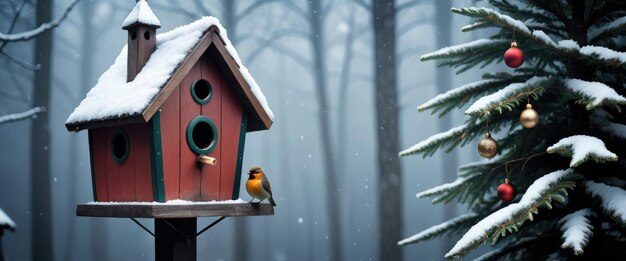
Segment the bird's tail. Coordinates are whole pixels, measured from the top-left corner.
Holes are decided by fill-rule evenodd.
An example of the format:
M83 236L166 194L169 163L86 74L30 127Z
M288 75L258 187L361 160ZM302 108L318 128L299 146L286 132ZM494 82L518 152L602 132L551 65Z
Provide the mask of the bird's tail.
M272 207L273 206L277 206L272 196L270 194L269 201Z

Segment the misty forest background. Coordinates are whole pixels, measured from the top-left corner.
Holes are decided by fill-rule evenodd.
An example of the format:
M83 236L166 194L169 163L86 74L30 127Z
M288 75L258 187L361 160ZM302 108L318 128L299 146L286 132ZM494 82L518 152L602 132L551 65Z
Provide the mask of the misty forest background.
M163 26L156 32L164 32L207 15L218 16L243 60L263 90L276 116L272 130L247 134L243 168L260 165L269 176L278 206L274 216L229 218L198 238L198 257L203 260L376 260L383 258L417 260L441 260L457 238L443 238L405 247L396 246L397 241L466 211L454 205L432 206L429 201L416 199L414 193L455 179L457 164L479 160L474 146L424 159L417 157L398 158L397 152L464 120L464 114L441 119L417 112L416 107L438 93L480 78L480 73L456 75L450 69L437 69L435 62L419 62L420 54L481 37L475 33L460 34L460 27L468 23L468 19L450 14L451 5L462 7L487 4L470 0L449 1L425 0L368 0L270 1L198 0L190 1L148 0ZM11 260L29 260L38 255L53 255L55 260L149 260L154 258L153 238L128 219L79 218L74 215L76 204L92 201L90 166L86 131L69 134L64 125L66 118L114 60L126 42L126 31L121 29L121 23L134 5L135 0L97 1L84 0L77 3L59 27L26 41L0 41L0 116L26 111L39 105L46 109L28 120L0 123L0 207L17 222L17 230L2 237L4 253ZM74 1L2 0L0 4L0 33L23 32L60 17ZM206 226L213 219L201 218L197 227ZM149 228L153 228L152 220L141 219ZM244 189L240 197L249 199ZM484 252L476 250L470 257Z

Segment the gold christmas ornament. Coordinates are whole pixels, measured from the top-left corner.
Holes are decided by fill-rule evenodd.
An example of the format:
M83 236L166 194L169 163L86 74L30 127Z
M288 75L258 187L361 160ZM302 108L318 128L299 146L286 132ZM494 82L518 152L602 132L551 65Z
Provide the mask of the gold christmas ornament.
M539 120L539 114L533 109L531 104L527 104L525 109L524 110L520 115L520 121L524 128L532 128L536 126L538 124Z
M497 153L497 145L496 141L492 138L489 132L487 132L484 137L480 142L478 145L478 151L481 156L485 158L493 158Z

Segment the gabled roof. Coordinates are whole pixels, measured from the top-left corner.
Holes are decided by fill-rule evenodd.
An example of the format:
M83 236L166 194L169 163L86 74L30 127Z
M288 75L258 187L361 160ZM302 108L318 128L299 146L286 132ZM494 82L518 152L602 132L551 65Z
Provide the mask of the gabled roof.
M16 225L10 217L0 208L0 228L7 228L15 231Z
M227 37L226 31L215 17L203 17L197 21L157 35L156 49L146 64L133 81L126 82L127 46L123 48L113 65L101 75L96 86L89 91L86 97L68 118L65 125L69 131L78 131L91 128L143 122L148 122L188 73L203 53L207 51L214 57L220 70L230 84L234 86L243 103L248 115L248 131L253 131L267 129L272 125L273 114L261 90L240 59L236 51Z
M133 9L125 19L122 24L123 29L127 29L137 24L143 24L152 26L160 29L160 22L148 4L145 0L138 1Z

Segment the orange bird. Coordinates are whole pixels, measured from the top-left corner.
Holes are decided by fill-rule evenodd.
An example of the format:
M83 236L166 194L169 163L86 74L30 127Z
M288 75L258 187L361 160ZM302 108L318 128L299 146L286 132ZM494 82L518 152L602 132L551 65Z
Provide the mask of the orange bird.
M264 173L259 167L252 167L248 173L249 177L246 183L246 189L249 195L253 197L253 198L250 202L256 198L261 202L266 199L269 199L269 201L272 206L277 206L272 196L272 192L269 180Z

